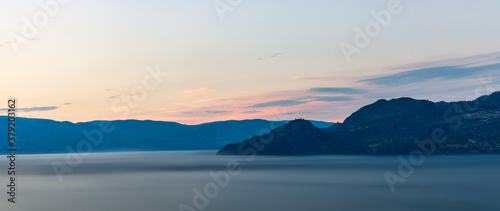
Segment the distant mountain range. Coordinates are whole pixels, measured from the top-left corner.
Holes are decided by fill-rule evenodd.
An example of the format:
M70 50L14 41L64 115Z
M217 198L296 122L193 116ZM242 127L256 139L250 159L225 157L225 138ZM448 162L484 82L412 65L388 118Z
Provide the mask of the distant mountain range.
M97 121L78 123L62 122L45 119L17 118L16 129L17 146L20 154L69 153L68 148L76 150L80 141L90 139L84 135L84 131L98 131L101 124L110 124L114 129L111 133L103 133L103 138L101 143L93 147L93 152L128 151L195 150L216 150L230 143L246 139L254 135L264 134L290 121L270 121L258 119L236 121L236 120L213 122L196 125L186 125L174 122L129 120L103 121ZM325 128L334 125L334 123L318 121L311 121L316 127ZM0 116L0 121L7 123L7 116ZM7 145L0 145L4 150Z
M348 117L342 124L338 124L322 129L315 127L310 121L300 119L292 121L273 130L267 134L255 136L239 143L228 144L218 151L218 155L244 155L248 154L269 155L299 155L322 154L381 154L385 155L396 154L460 154L483 153L500 153L500 91L477 98L472 101L446 102L435 103L427 100L418 100L410 98L403 98L388 100L379 100L372 104L363 107Z

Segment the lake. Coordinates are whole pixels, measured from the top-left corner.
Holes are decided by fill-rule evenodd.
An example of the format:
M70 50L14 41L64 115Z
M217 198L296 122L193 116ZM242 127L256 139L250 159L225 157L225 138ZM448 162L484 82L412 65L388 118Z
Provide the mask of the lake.
M321 156L261 156L254 158L246 156L216 156L214 151L172 151L170 152L128 152L88 154L77 159L66 160L68 154L32 155L21 155L17 161L17 192L15 205L8 202L7 186L9 178L7 176L8 161L4 155L0 162L0 166L4 169L0 175L3 193L0 203L2 210L31 211L135 211L139 210L150 211L198 210L217 211L270 211L282 210L286 211L379 210L383 211L416 210L428 211L441 210L500 210L500 155L447 155L426 157L420 165L411 167L412 171L406 170L404 175L398 174L398 167L402 163L398 156L347 156L343 155ZM397 180L392 191L384 175L389 171L405 180ZM54 172L54 162L58 163L56 167L64 166L68 169L58 170L65 173L59 178Z

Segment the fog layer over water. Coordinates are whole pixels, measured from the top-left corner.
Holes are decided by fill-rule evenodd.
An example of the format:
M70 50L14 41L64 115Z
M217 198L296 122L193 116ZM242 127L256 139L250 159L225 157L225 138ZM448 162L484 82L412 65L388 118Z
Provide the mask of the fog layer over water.
M404 182L396 184L394 193L388 186L384 173L390 171L397 175L401 161L395 156L273 156L257 157L253 160L247 160L248 156L216 156L214 151L186 151L184 152L151 152L95 153L83 157L80 164L62 176L61 182L55 174L52 165L54 161L66 164L66 154L50 155L21 155L17 161L17 194L15 206L8 202L7 186L8 180L7 174L8 162L7 158L0 159L0 164L4 171L0 173L0 180L4 194L0 202L1 210L32 211L135 211L139 210L150 211L180 210L179 205L190 207L194 210L221 211L272 211L371 210L420 210L424 211L443 210L500 210L500 180L500 155L459 155L426 157L422 166L415 166L413 174L406 177ZM229 180L216 181L210 173L229 176ZM228 164L241 172L227 171Z

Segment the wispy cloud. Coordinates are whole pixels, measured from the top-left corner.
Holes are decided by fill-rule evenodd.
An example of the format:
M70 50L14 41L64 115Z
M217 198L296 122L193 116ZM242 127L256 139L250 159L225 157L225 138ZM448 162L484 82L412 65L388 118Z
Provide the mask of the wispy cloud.
M458 57L451 55L445 56L433 61L429 61L419 62L401 65L391 66L382 68L382 69L391 70L407 71L410 70L421 69L434 67L451 66L459 66L463 65L476 66L498 63L500 62L500 52L494 52L492 53L482 54L464 57Z
M250 111L244 111L240 113L250 114L261 113L262 113L262 111L252 110Z
M355 94L359 94L366 93L366 90L361 89L349 88L341 87L343 88L335 87L322 87L320 88L312 88L307 91L312 92L320 93L339 94L349 94L347 95Z
M269 55L269 59L273 59L280 56L284 54L285 53L279 52L277 52ZM265 58L261 57L259 58L258 59L258 60L262 60Z
M54 110L60 107L56 106L47 106L45 107L38 107L22 108L18 108L15 110L22 112L28 112L45 111L49 111ZM5 108L4 109L0 109L0 111L6 111L9 109Z
M229 113L232 111L224 110L209 110L205 111L206 113L217 114L225 113Z
M135 96L142 95L145 93L139 92L134 92L136 93L131 93L127 96Z
M478 66L472 66L474 67L459 65L461 66L448 66L425 68L407 71L385 76L367 79L359 81L357 82L363 82L376 85L391 86L399 86L406 85L414 83L419 83L434 79L444 79L446 80L463 78L471 76L485 71L489 71L493 70L498 71L500 70L500 63L493 64Z
M275 107L289 107L303 104L311 102L331 102L350 101L355 99L349 96L304 96L302 97L295 97L295 99L283 100L273 101L262 103L255 104L247 107L250 108L254 108Z
M270 55L270 58L274 58L282 55L285 53L276 52L278 53L274 53Z
M320 96L318 97L314 97L316 98L312 101L330 102L348 101L354 100L354 98L349 96Z
M312 112L289 112L287 113L283 113L283 115L289 115L304 114L308 114Z
M278 101L273 101L264 103L260 103L249 106L248 108L259 108L276 106L285 107L293 106L307 103L309 101L291 100L276 100Z

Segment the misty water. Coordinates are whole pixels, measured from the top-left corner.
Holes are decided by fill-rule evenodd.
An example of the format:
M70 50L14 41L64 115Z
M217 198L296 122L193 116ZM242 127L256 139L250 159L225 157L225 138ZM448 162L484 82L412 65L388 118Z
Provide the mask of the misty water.
M427 157L421 166L416 166L413 173L407 177L403 183L396 184L394 193L389 187L383 172L390 171L398 175L398 167L401 162L397 156L268 156L251 159L247 156L216 156L214 151L182 151L180 152L151 152L95 153L83 157L80 164L73 168L71 173L64 174L61 182L55 174L52 166L53 162L66 163L67 154L45 155L23 155L18 158L18 189L15 206L7 202L8 194L3 193L0 205L3 210L32 211L138 211L158 211L179 210L179 204L209 211L258 211L360 210L420 210L424 211L443 210L500 210L500 202L498 198L500 194L500 155L452 155ZM209 173L227 173L228 164L232 167L238 167L239 171L231 171L230 180L224 188L216 185L219 189L217 193L213 185L217 184ZM2 158L0 164L5 171L0 176L2 190L6 190L7 179L7 158ZM199 190L203 195L205 186L209 186L209 196L201 200L195 192Z

